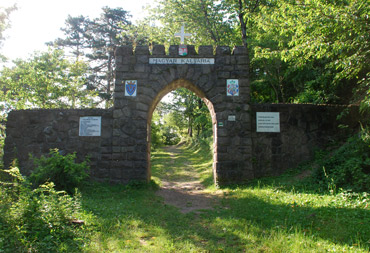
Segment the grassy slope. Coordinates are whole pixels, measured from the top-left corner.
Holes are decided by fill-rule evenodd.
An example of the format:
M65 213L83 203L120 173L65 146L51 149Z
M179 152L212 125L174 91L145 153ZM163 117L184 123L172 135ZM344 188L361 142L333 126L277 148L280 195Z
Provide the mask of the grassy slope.
M155 193L153 187L131 187L97 185L83 191L83 208L88 211L86 230L87 240L85 251L92 252L100 251L181 252L210 252L218 251L235 252L244 251L253 252L257 251L276 252L306 252L345 251L368 252L370 244L370 213L365 200L350 202L346 196L309 193L295 190L294 187L279 187L279 178L253 183L249 186L223 189L224 197L220 199L220 205L213 210L197 214L181 214L176 208L165 205ZM174 163L178 166L186 160L192 163L203 181L210 187L212 181L211 162L204 152L183 148L184 153L178 155L180 160ZM160 181L162 175L174 179L182 174L181 167L175 167L168 152L159 150L152 155L152 172L156 181ZM282 176L285 186L294 181ZM209 187L210 191L217 189Z

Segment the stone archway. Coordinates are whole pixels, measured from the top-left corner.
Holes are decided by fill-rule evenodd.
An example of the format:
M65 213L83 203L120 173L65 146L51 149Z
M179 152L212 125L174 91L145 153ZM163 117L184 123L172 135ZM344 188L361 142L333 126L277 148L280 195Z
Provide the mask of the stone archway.
M251 160L252 152L250 107L249 102L249 89L246 52L244 47L236 47L233 52L227 47L217 47L214 55L212 46L200 46L197 54L193 46L188 46L188 57L178 57L178 46L171 46L167 56L163 45L156 45L150 53L148 46L137 46L134 51L132 46L124 46L116 49L116 78L114 94L113 121L112 160L110 170L111 174L117 181L124 182L132 180L150 180L148 149L148 122L156 105L165 94L177 87L183 87L188 88L207 101L207 106L212 108L214 127L215 156L214 163L214 174L215 182L220 185L241 182L253 178L253 172ZM239 85L238 96L227 96L226 85L229 79L236 80ZM126 94L125 83L130 84L137 84L137 89L134 95Z
M165 95L176 89L181 88L186 88L196 94L206 105L211 115L212 120L213 138L213 151L214 149L213 158L213 176L215 184L216 182L216 175L215 170L216 166L215 165L217 161L217 128L216 124L217 124L216 116L212 102L206 98L206 96L203 91L189 81L185 79L177 79L166 86L161 90L153 100L152 104L149 109L147 124L147 137L148 135L147 143L148 141L147 148L148 174L150 178L151 175L151 165L150 161L151 153L151 126L152 116L154 111L158 104Z

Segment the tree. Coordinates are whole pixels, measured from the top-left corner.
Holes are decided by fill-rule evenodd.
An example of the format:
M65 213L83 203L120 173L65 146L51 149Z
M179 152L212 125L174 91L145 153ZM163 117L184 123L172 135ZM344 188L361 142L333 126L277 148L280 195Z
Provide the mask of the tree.
M179 129L186 128L186 133L188 137L193 137L194 127L197 131L195 135L200 136L202 132L206 132L210 129L212 129L211 119L209 111L207 107L202 100L193 93L185 88L180 88L172 92L173 96L173 99L169 106L174 112L174 113L179 115L173 121ZM172 117L176 117L175 115Z
M288 44L280 46L280 59L299 68L320 66L322 70L317 72L314 83L323 82L328 82L325 96L329 98L333 96L338 98L352 93L352 87L360 97L357 101L362 100L364 106L370 106L369 102L364 93L370 94L370 73L370 21L369 17L370 7L367 0L334 1L334 2L321 0L285 1L277 1L276 9L272 10L265 7L261 8L265 19L260 19L259 28L265 32L276 31L280 38L288 38ZM307 88L307 81L305 89L311 92L317 92L319 87L315 85L314 89ZM272 56L265 49L266 57ZM355 102L354 96L351 101Z
M65 22L65 27L60 29L64 32L66 38L60 38L56 39L55 42L47 43L49 46L56 45L63 48L70 48L71 52L76 58L78 60L85 55L85 51L89 46L89 40L91 40L90 30L89 25L91 21L87 17L81 16L76 17L68 16Z
M116 47L125 43L126 38L120 35L127 30L127 26L130 24L128 12L119 7L114 9L107 7L103 7L101 16L92 20L86 17L81 16L72 18L70 15L66 21L66 27L62 29L67 37L57 39L54 43L58 46L65 48L70 48L77 58L84 56L90 64L88 69L89 75L87 80L89 89L94 89L98 92L102 102L104 102L107 109L111 105L112 91L114 75L113 73L115 64L114 53Z
M86 89L86 81L83 77L86 72L87 65L81 61L74 62L66 60L63 51L50 49L49 52L37 53L31 58L27 60L21 60L19 59L14 61L15 66L10 68L6 67L1 71L0 80L0 96L5 105L5 110L35 108L76 108L90 106L92 105L95 92Z

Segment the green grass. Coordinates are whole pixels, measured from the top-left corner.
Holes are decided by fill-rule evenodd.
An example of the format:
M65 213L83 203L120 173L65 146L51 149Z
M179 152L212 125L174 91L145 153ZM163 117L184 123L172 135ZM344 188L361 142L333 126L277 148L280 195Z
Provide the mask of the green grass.
M83 215L77 218L85 220L85 224L81 226L81 238L74 238L85 243L79 251L90 252L325 252L329 251L350 252L369 252L370 244L370 224L369 197L365 194L315 192L312 186L297 179L292 171L280 177L256 180L247 185L218 189L212 186L212 162L207 149L191 146L182 146L177 153L172 153L165 149L161 149L152 153L152 171L154 182L148 185L134 184L127 186L95 183L82 189L81 198ZM218 192L219 204L212 210L183 214L177 208L165 204L155 193L161 180L183 180L196 177L207 186L207 192ZM71 247L65 247L70 252Z
M284 183L280 186L278 178L252 182L250 186L244 186L222 189L223 193L216 208L199 213L182 214L174 207L166 205L161 198L155 195L155 187L133 187L98 185L83 191L83 208L89 212L86 227L87 231L85 251L90 252L104 251L108 252L216 252L220 251L229 252L322 252L333 251L368 252L370 244L370 216L367 197L351 199L347 194L332 195L320 193L304 192L303 188L298 191L293 187L296 182L292 176L284 176L279 179ZM152 162L153 177L158 183L161 179L178 180L189 174L183 168L195 163L194 171L209 186L212 180L211 159L198 151L193 153L191 148L183 146L180 153L172 154L162 149L153 153ZM207 191L216 191L217 189L209 187Z
M206 145L181 145L176 148L175 152L171 152L168 148L162 148L155 151L152 155L152 179L156 182L161 182L161 180L174 181L182 181L198 179L205 186L212 189L215 189L213 183L212 160L209 149Z

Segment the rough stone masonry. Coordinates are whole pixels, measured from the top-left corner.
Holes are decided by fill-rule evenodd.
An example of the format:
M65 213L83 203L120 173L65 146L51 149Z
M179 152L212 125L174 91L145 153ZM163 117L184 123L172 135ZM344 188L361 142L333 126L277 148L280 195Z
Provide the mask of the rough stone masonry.
M312 157L314 149L328 142L338 134L336 117L344 108L340 106L285 105L251 105L246 52L244 47L236 47L232 50L228 47L217 47L214 54L213 46L200 46L197 53L193 46L188 46L188 54L185 58L178 55L178 46L170 46L168 56L163 45L155 45L151 51L148 46L137 46L134 51L132 46L121 46L116 51L116 69L113 107L109 109L51 110L22 110L10 112L7 120L4 154L4 162L7 167L14 158L18 159L22 173L29 174L32 169L32 162L29 158L30 152L35 156L47 155L50 148L57 148L65 153L77 152L79 161L89 154L91 162L91 176L96 180L117 183L126 183L133 180L150 180L150 128L153 111L158 103L167 93L180 87L184 87L192 91L204 101L208 108L212 117L214 141L213 160L213 174L215 183L219 185L244 182L253 178L271 174L275 175ZM279 112L281 131L275 133L256 133L256 111L263 112ZM101 117L101 133L96 136L81 136L79 131L81 117ZM357 107L350 107L351 117L342 119L353 128L357 127ZM237 95L228 95L226 89L228 80L236 80L239 86ZM134 93L127 94L124 87L127 81L136 84Z

